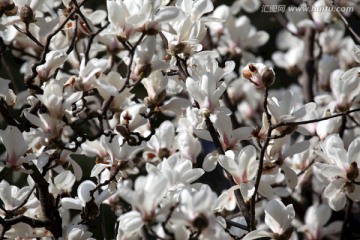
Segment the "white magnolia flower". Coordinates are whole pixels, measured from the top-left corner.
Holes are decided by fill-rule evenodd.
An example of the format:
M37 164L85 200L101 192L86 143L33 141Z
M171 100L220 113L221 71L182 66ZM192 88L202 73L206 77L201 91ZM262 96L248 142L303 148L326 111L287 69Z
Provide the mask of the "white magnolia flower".
M269 232L265 230L257 230L253 231L246 235L243 239L245 240L249 240L261 238L265 238L278 239L280 238L285 239L289 239L291 235L293 230L291 225L293 220L295 217L295 212L294 208L292 204L285 206L279 199L274 199L267 203L265 210L265 221L266 225L270 228L272 232Z
M257 172L258 166L258 162L256 159L256 150L254 146L250 145L243 148L237 156L235 154L233 151L227 151L225 155L220 155L218 160L220 165L232 175L234 182L240 186L240 190L243 196L249 199L254 194L255 188L255 179ZM265 182L261 181L258 190L261 195L268 197L272 197L273 193L271 187Z
M337 135L331 135L326 138L322 147L323 151L319 153L325 161L325 163L315 163L315 167L319 169L321 173L329 182L328 186L324 189L324 196L329 199L329 205L333 210L338 211L344 208L346 203L346 196L350 198L351 200L356 202L360 201L360 185L356 184L360 181L359 169L360 163L359 159L360 149L360 138L353 140L348 149L348 151L345 150L343 140Z
M44 91L42 95L35 95L40 100L42 104L44 104L49 111L51 117L58 119L62 119L65 113L65 110L71 110L71 105L80 99L83 93L82 91L74 92L69 89L64 87L61 81L55 80L51 80L44 86Z
M326 237L330 237L335 234L340 232L342 227L342 221L335 221L328 224L332 214L331 208L325 204L319 205L313 205L308 208L305 215L305 224L299 228L299 231L304 232L305 236L309 239L322 239Z
M83 209L87 203L91 201L92 198L90 192L96 188L96 184L89 180L87 180L82 182L79 186L77 190L77 197L75 198L66 197L61 199L61 205L66 209L84 210ZM94 202L98 207L105 200L113 194L108 190L104 190L99 195L98 191L95 191L93 195L94 197Z
M303 117L309 112L313 111L316 107L315 103L308 103L298 109L295 109L295 106L296 102L294 102L295 97L294 99L293 92L289 90L283 94L281 100L277 99L276 97L268 98L268 107L269 111L272 116L272 120L274 124L284 121L294 121L299 119Z
M38 72L38 76L41 80L45 81L52 74L53 74L55 70L59 67L65 62L67 58L67 53L63 50L53 50L46 54L45 63L36 67L36 71Z
M216 201L217 197L215 193L211 190L209 186L204 185L197 191L192 192L184 188L181 192L179 198L180 203L177 210L173 213L174 221L193 227L201 231L209 227L209 222L214 216L216 205Z
M141 0L118 0L114 1L107 1L108 18L110 23L109 30L108 28L110 34L115 34L121 38L128 40L132 37L134 33L142 31L147 31L153 33L161 29L161 24L166 23L171 20L175 19L179 14L179 9L175 7L165 7L160 5L162 5L161 1Z
M172 156L159 163L156 167L153 164L149 163L146 164L146 169L148 173L152 172L166 176L170 185L170 190L175 191L176 189L180 189L184 185L188 185L195 181L199 178L204 174L204 170L200 168L193 168L191 160L182 159L177 155L172 155Z
M124 89L120 94L119 92L124 86L126 82L126 79L122 78L120 74L119 73L114 71L110 71L105 78L101 78L96 81L97 88L102 98L106 101L113 95L114 99L109 107L109 110L116 112L120 111L125 108L131 104L131 100L130 100L133 96L133 94L131 93L129 88L124 88Z
M143 153L143 155L146 160L155 161L161 161L165 158L167 158L171 156L176 150L175 133L175 128L172 122L168 121L164 121L156 131L156 132L147 143L147 148L148 150Z
M31 190L31 187L29 186L24 187L20 189L17 186L11 185L5 180L2 180L0 184L0 188L2 189L0 192L0 198L1 198L4 205L4 208L9 211L16 208L21 205L28 196ZM34 194L31 194L29 200L27 200L25 205L22 207L29 209L35 207L37 203L39 203L37 199Z
M127 234L131 235L131 234L135 233L146 223L152 222L156 217L158 205L162 200L165 195L168 191L169 183L165 177L160 174L150 173L146 176L141 176L136 179L135 183L134 190L123 184L118 184L118 193L120 197L130 204L134 206L134 209L136 209L121 215L119 218L120 222L119 228Z
M20 169L22 165L22 163L27 162L30 158L22 156L26 153L27 149L28 151L28 146L26 142L25 141L24 137L18 128L13 126L6 126L8 127L4 130L0 130L0 139L4 146L5 146L6 152L6 165L11 168L16 169Z

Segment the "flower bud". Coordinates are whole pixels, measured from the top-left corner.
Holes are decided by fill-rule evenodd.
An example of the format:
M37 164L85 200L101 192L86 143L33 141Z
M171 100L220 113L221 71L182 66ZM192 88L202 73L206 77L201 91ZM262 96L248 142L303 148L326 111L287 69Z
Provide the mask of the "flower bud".
M262 88L271 86L274 83L275 79L275 74L272 68L267 67L265 64L261 63L250 63L245 66L245 67L242 72L243 72L244 79L245 78L249 80L254 84L255 84L257 88Z
M35 19L35 15L32 9L29 5L25 5L21 8L20 13L20 17L23 22L27 25L31 23L36 21Z

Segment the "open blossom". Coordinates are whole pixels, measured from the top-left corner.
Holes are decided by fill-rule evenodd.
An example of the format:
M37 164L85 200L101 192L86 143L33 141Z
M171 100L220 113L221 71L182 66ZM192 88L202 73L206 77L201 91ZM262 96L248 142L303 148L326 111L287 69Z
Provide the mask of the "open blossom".
M323 163L315 163L315 167L321 170L322 175L330 182L324 190L324 196L329 199L329 205L333 210L338 211L344 208L346 203L346 196L356 202L360 201L360 185L357 184L360 180L359 168L360 164L359 160L360 148L360 138L353 140L348 149L348 152L344 147L343 140L337 135L330 135L325 140L323 144L323 152L318 153L326 161Z
M135 182L134 191L125 185L120 183L118 186L118 193L120 197L130 204L134 206L136 210L133 210L124 214L119 217L120 222L119 229L123 231L127 234L130 235L138 233L138 230L146 223L151 223L155 219L157 212L157 207L167 192L168 191L169 183L165 177L160 174L150 173L146 176L142 176L137 178Z
M265 230L257 230L253 231L246 235L243 239L248 240L261 238L282 239L289 239L291 235L293 230L291 224L295 216L295 212L294 208L292 204L285 206L279 199L275 199L266 204L265 211L265 221L266 225L270 228L272 232L269 232Z
M237 157L233 151L227 151L225 155L220 155L218 160L220 165L232 175L234 182L240 186L240 190L244 197L249 198L254 194L255 188L255 178L257 173L258 167L258 162L256 159L256 150L254 146L250 145L243 148ZM273 192L271 186L267 183L261 180L259 187L259 193L264 196L269 197L273 197Z
M12 168L17 169L21 168L22 163L27 162L28 157L23 157L23 156L26 152L28 150L28 146L26 142L25 141L24 137L18 128L13 126L9 126L4 130L0 130L0 139L1 141L4 145L6 149L6 165Z
M342 221L335 221L327 224L331 217L332 212L328 205L324 204L319 204L321 205L316 205L310 206L306 212L305 217L305 224L300 227L299 231L303 232L308 240L315 240L322 239L326 237L330 237L335 234L340 232L342 225Z

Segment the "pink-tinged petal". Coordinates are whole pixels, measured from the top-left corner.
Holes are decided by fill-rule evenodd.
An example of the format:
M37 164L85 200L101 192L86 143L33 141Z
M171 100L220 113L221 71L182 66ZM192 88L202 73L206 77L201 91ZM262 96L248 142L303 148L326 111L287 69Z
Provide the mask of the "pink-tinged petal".
M66 197L61 199L61 203L62 207L66 208L64 209L69 209L82 210L83 206L83 202L80 199L76 198L77 199L71 198Z
M89 180L85 180L87 181L82 182L79 186L77 190L77 193L80 200L84 203L88 202L91 198L90 193L91 190L95 189L96 186L95 183Z
M220 155L218 160L220 165L225 169L233 176L234 180L237 184L240 184L242 180L241 177L241 173L238 165L235 161L235 160L229 157L224 155Z
M24 111L24 115L26 118L28 120L34 125L41 128L41 129L45 129L46 127L39 117L36 116L32 114L27 111Z
M230 117L220 112L221 113L219 113L215 115L211 115L210 118L211 121L214 122L215 129L217 129L221 136L224 143L224 144L228 146L230 143L230 139L229 139L232 133L232 126Z
M219 196L217 200L216 205L215 211L223 211L221 210L225 207L228 210L230 211L234 209L235 209L236 205L236 197L235 199L234 191L240 189L240 185L235 185L233 186L227 190L226 190Z
M141 214L137 211L131 211L121 215L119 218L120 223L118 227L128 234L131 234L136 232L140 230L140 229L144 224L143 219L142 221Z
M14 160L18 161L17 160L20 156L24 155L27 150L27 145L24 138L22 134L18 128L13 126L6 126L8 127L4 130L6 131L0 130L0 138L6 149L7 153L13 155L16 159Z
M274 239L274 234L269 232L265 230L256 230L254 231L253 231L248 234L243 238L241 239L244 240L251 240L261 238L269 238Z
M281 234L285 232L291 225L291 223L295 216L295 212L293 206L291 204L285 207L285 206L280 200L276 199L269 201L265 208L265 222L268 227L275 233Z
M295 155L295 154L303 152L309 149L310 143L310 141L305 141L301 142L298 142L294 144L286 150L282 156L283 159L285 159L290 156Z
M285 164L284 163L281 167L281 168L284 172L285 176L285 181L288 187L295 189L296 186L298 182L298 178L296 173L295 172L295 171Z

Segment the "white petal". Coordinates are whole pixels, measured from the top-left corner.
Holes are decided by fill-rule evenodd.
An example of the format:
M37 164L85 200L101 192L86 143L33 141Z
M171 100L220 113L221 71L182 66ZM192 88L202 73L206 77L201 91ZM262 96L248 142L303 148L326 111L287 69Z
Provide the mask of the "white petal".
M54 178L54 182L57 188L60 189L68 190L71 189L71 188L75 182L75 176L69 171L65 171L59 174Z
M257 11L259 8L261 4L259 0L244 0L246 1L242 1L242 6L245 11L249 13L253 13Z
M319 237L324 238L326 236L330 236L341 232L342 227L343 223L342 221L337 221L330 223L328 226L324 227L321 231L321 236Z
M66 197L61 199L61 204L65 209L69 209L82 210L83 206L83 202L80 199L76 198L77 199L71 198Z
M319 169L324 176L329 179L340 176L341 177L345 177L346 172L343 171L343 170L336 166L328 164L320 163L315 163L314 166Z
M253 231L248 234L243 238L241 239L244 240L251 240L261 238L269 238L274 239L274 234L269 232L265 230L256 230L254 231Z
M160 22L166 22L171 20L175 18L179 15L180 12L178 8L176 7L167 7L159 10L154 17L154 20Z
M90 192L92 190L96 187L95 183L89 180L85 180L87 181L82 182L79 186L77 190L77 193L80 200L84 203L88 202L91 199Z
M119 217L120 222L119 227L120 228L125 232L129 234L139 231L140 229L144 224L141 217L140 213L136 211L131 211L124 214Z
M99 175L105 168L110 167L110 165L108 164L95 164L92 170L91 169L91 173L90 177L95 177Z
M212 152L211 154L210 152L205 158L203 162L202 168L206 171L209 172L213 171L216 167L218 158L217 156L213 156Z
M298 142L294 144L286 150L282 157L284 159L285 159L290 156L295 155L295 154L303 152L309 149L310 143L310 141L305 141L301 142Z
M360 138L356 138L358 139L353 140L350 145L348 149L348 160L349 164L353 162L357 162L359 168L360 166Z
M285 164L284 163L281 167L281 168L284 172L285 176L285 181L288 187L292 188L293 190L296 186L298 181L298 179L297 175L294 170L289 167Z

